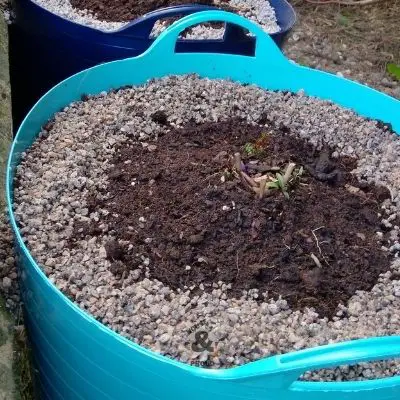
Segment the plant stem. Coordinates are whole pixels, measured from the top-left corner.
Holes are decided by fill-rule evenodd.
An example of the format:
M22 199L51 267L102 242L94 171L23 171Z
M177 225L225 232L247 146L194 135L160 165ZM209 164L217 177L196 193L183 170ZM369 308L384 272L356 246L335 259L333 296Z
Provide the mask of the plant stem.
M235 168L239 174L241 171L241 157L240 152L239 154L238 152L234 154L234 164Z
M267 180L268 179L264 178L260 181L259 193L259 197L260 199L264 197L266 186Z
M284 174L283 179L284 186L286 186L290 179L296 165L295 163L289 163Z
M240 175L253 187L257 187L258 186L256 182L248 175L243 171L239 171Z
M312 252L310 256L312 258L318 268L322 268L321 262L319 260Z

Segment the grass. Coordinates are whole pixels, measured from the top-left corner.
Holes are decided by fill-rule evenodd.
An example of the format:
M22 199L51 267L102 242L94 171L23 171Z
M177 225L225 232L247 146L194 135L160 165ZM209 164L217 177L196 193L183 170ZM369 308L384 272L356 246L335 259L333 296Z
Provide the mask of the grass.
M292 2L299 16L299 25L310 26L324 33L340 44L346 46L346 54L353 51L362 52L366 59L381 70L385 72L387 63L400 63L400 33L399 28L400 0L381 0L369 5L346 6L338 4L324 4L318 5L309 3L305 0L293 0Z
M26 333L25 327L23 325L19 325L15 333L15 343L16 349L14 366L18 380L16 382L19 394L21 400L35 400L34 391L32 371L33 370L32 363L32 358L31 351Z

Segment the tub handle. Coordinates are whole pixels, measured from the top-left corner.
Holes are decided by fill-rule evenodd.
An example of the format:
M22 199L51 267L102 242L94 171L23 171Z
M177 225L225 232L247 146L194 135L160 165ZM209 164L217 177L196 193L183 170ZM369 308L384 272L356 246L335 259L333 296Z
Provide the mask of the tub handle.
M257 380L261 384L264 380L266 385L274 382L279 387L289 387L305 372L326 368L337 367L341 365L353 365L364 362L388 360L400 357L400 336L386 336L355 340L332 344L271 357L250 363L231 370L232 378L235 379L251 381ZM352 382L353 385L359 382Z
M182 17L198 12L215 11L219 9L217 7L197 4L187 4L185 5L174 6L163 8L158 10L152 11L129 23L112 33L121 36L134 36L142 38L144 37L148 38L157 21L167 18Z
M255 59L262 54L267 54L269 62L279 67L290 63L283 54L272 38L258 25L239 15L230 12L222 11L203 11L185 17L175 22L163 32L159 36L145 54L156 54L164 60L164 62L168 62L168 57L179 55L175 51L176 43L181 33L188 28L202 23L211 22L224 22L249 31L255 36L255 52L254 56L248 56Z

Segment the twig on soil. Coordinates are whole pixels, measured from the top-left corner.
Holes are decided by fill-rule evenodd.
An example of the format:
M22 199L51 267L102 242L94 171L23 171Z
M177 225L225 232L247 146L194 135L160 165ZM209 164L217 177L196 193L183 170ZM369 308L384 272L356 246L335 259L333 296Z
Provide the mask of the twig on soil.
M322 255L322 253L321 249L319 245L319 241L316 235L315 236L315 232L325 227L323 226L317 228L313 230L312 229L312 233L315 239L316 243L318 249L320 254Z
M239 266L239 252L236 252L236 266L237 270L236 279L237 281L239 274L240 271Z
M311 252L310 256L313 260L318 268L322 268L322 266L318 258L312 253Z
M320 254L327 265L330 266L330 265L326 258L322 252L321 247L320 249L320 244L327 243L325 242L320 242L315 234L315 232L325 227L323 226L321 226L311 231L315 239L317 248L318 248Z
M212 178L218 175L220 175L220 172L215 172L217 173L214 173L205 177L204 180L207 180Z
M257 188L258 185L257 184L252 178L243 171L238 172L240 173L240 174L250 185L251 186L255 188Z

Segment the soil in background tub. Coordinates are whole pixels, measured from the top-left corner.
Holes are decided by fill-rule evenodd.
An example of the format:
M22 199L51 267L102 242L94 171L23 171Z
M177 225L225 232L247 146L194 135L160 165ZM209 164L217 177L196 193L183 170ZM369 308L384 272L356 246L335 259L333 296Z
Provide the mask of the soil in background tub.
M377 230L383 231L378 214L381 202L391 196L387 189L358 182L350 173L356 166L355 160L348 158L330 159L332 150L328 148L318 151L304 141L287 135L285 131L276 132L235 121L188 126L183 129L170 131L146 147L135 141L120 147L116 153L107 191L112 197L102 202L93 195L89 201L90 212L103 208L110 211L105 221L116 236L106 246L107 256L112 262L112 273L121 276L129 269L136 269L148 258L150 275L175 289L193 287L193 295L200 284L207 291L212 291L219 280L231 285L230 296L240 297L243 290L256 288L272 297L283 296L294 310L312 305L322 317L333 317L339 303L344 303L358 290L371 290L381 273L389 270L389 259L382 250L376 235ZM99 227L75 224L75 238L100 233ZM168 120L162 112L152 116L158 123L168 125Z
M198 4L215 6L228 11L233 11L232 7L228 7L228 0L191 0L114 0L110 2L109 0L70 0L73 7L83 10L89 10L99 18L99 19L111 22L115 21L120 22L127 22L139 17L151 11L166 7L187 4Z

